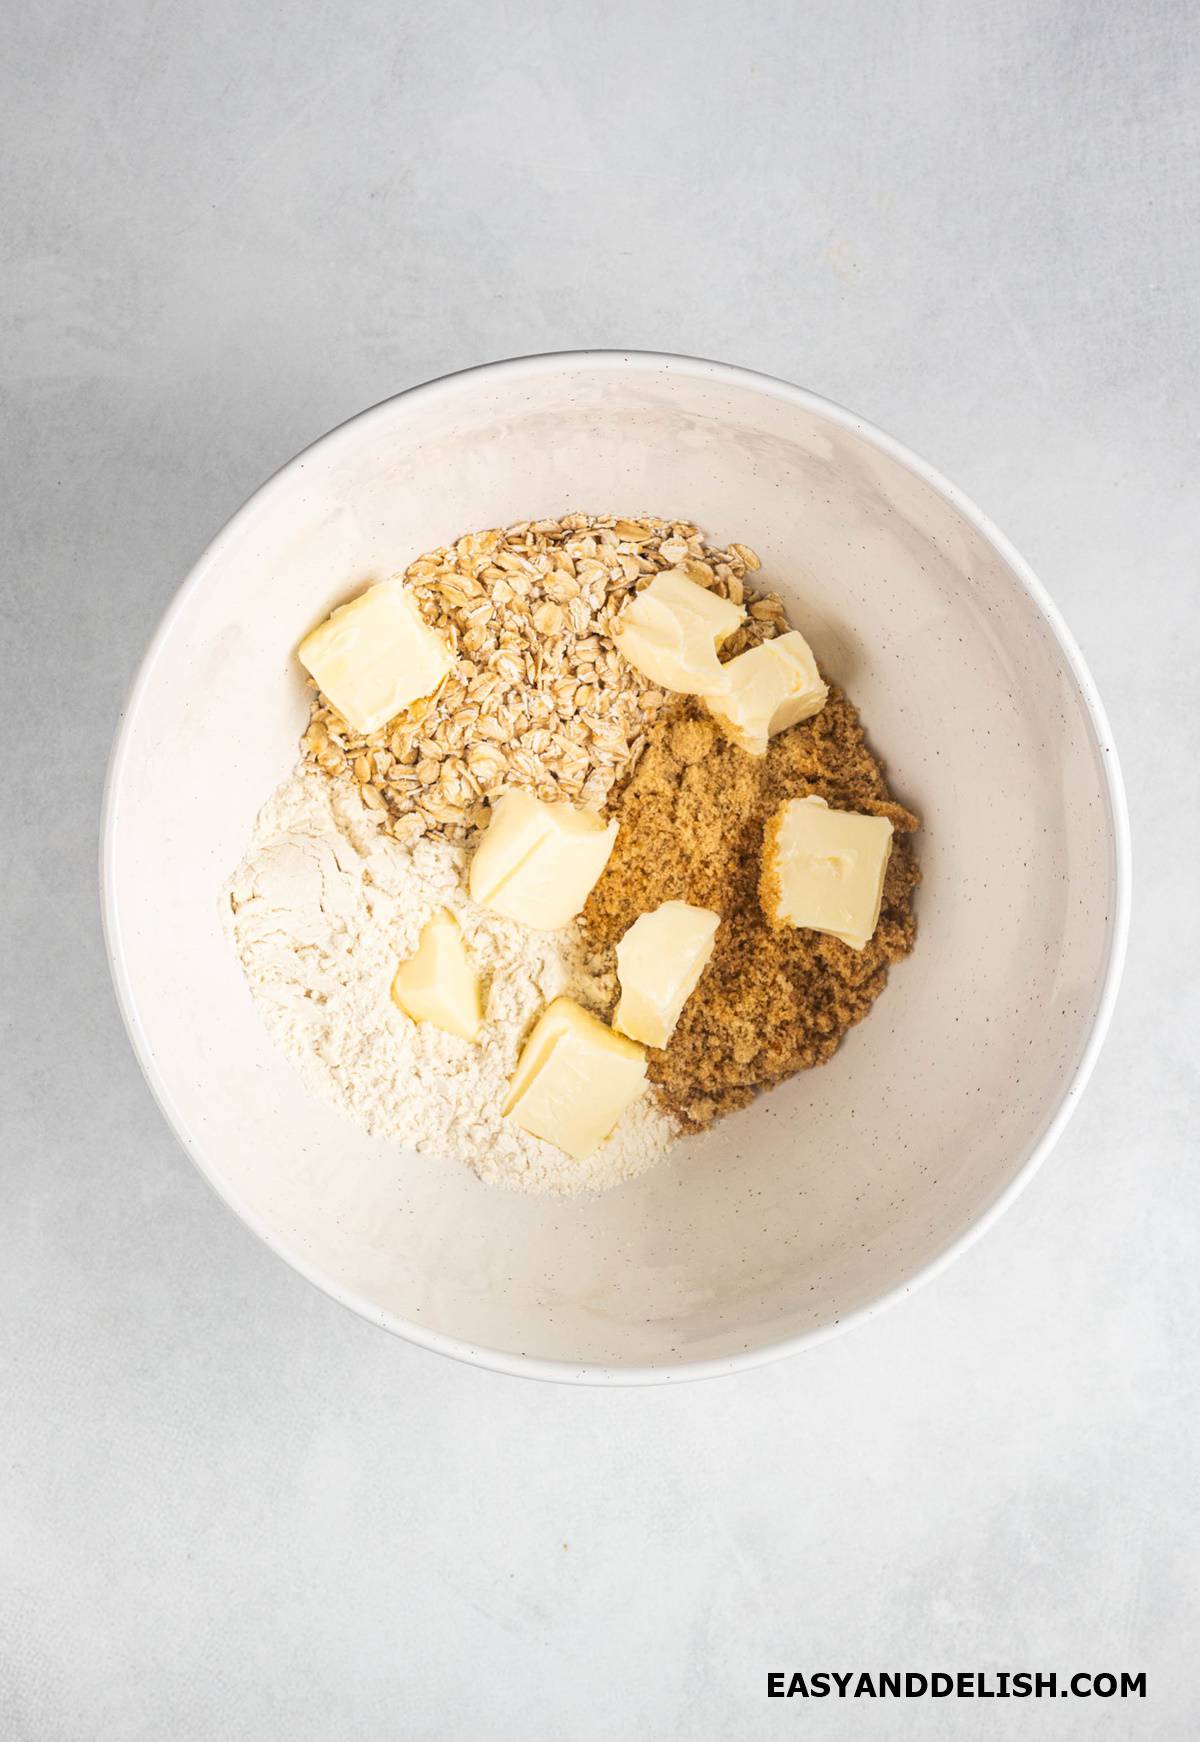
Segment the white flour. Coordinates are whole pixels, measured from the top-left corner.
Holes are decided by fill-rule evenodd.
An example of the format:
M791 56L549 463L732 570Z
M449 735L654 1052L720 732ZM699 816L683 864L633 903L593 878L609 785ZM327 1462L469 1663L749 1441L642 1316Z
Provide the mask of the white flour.
M352 782L301 767L280 787L261 813L247 854L227 887L229 924L250 988L271 1033L313 1090L371 1132L409 1148L464 1160L486 1181L540 1193L603 1190L639 1173L660 1159L674 1139L674 1127L645 1094L625 1115L611 1138L587 1160L575 1161L499 1116L509 1078L528 1027L547 1001L567 991L594 1009L616 988L591 972L577 930L539 934L475 906L465 892L463 852L439 841L404 847L380 831ZM416 949L421 928L439 905L453 910L484 981L486 1018L476 1044L409 1021L390 1000L390 986L397 964Z

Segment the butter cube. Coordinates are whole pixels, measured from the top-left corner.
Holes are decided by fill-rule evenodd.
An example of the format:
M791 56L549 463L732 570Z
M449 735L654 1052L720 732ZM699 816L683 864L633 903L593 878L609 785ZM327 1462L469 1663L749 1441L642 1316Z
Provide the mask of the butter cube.
M392 579L373 586L339 609L301 642L297 655L327 698L357 733L373 733L418 699L431 695L454 665L454 656L448 645L425 622L402 580Z
M689 579L682 570L674 569L659 573L646 589L634 597L621 614L614 631L618 650L651 682L674 692L703 695L724 690L724 670L717 657L717 649L745 621L742 609Z
M509 793L494 804L489 825L471 863L468 889L475 902L536 929L551 931L564 928L577 916L608 862L617 834L617 822L606 825L595 812L580 810L566 803L548 804L526 793Z
M773 925L791 924L832 935L858 951L872 938L879 918L885 874L891 851L893 826L889 819L831 809L823 798L812 796L786 802L765 828L759 897L764 911Z
M733 658L723 668L728 685L719 695L707 697L707 706L729 737L744 750L755 757L765 755L769 738L821 711L829 692L819 673L812 651L799 631L791 631Z
M528 1038L513 1075L502 1111L530 1134L545 1139L575 1159L585 1159L610 1135L624 1111L646 1088L646 1067L643 1049L615 1032L568 997L559 997L547 1007Z
M442 907L423 928L416 953L397 969L391 988L392 999L405 1014L418 1023L426 1022L470 1042L476 1039L483 1015L479 978L466 951L459 926L452 913Z
M639 917L623 936L616 950L621 996L614 1018L614 1027L632 1038L658 1048L666 1047L684 1006L698 982L713 953L720 915L709 910L674 899Z

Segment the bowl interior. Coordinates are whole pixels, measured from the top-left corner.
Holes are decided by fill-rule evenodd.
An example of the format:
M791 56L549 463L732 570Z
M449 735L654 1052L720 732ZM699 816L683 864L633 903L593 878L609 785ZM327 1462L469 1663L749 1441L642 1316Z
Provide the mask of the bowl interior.
M142 1058L172 1120L220 1191L291 1260L368 1313L496 1357L629 1369L734 1359L834 1323L905 1285L972 1227L1016 1179L1055 1115L1093 1026L1112 947L1116 863L1103 757L1080 686L1044 613L985 533L910 465L822 403L727 370L649 359L541 359L461 376L378 407L308 450L251 500L204 557L156 640L132 700L111 777L106 854L107 913L118 981ZM311 1097L263 1030L219 919L218 891L246 848L256 812L293 763L306 702L294 646L336 602L463 530L579 509L691 517L720 539L752 544L828 675L850 690L898 796L923 816L918 948L829 1065L800 1077L678 1152L666 1165L598 1199L541 1200L482 1186L465 1167L375 1142Z

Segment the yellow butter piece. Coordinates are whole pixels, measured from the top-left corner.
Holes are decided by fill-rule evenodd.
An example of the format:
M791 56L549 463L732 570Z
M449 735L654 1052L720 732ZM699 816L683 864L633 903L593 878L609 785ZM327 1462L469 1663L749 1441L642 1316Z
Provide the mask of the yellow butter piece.
M646 589L634 597L621 614L614 631L618 650L651 682L677 693L705 695L723 690L725 679L716 651L744 620L744 610L689 579L682 570L660 572Z
M380 582L337 610L299 645L298 657L328 699L357 733L372 733L417 700L431 695L455 664L450 646L425 623L415 602L400 579Z
M828 688L821 678L810 647L799 631L790 631L740 655L723 665L727 686L720 694L706 698L707 706L734 742L751 755L764 756L769 738L821 711L828 697Z
M577 1160L585 1159L610 1135L624 1111L642 1094L647 1084L644 1049L615 1032L568 997L559 997L547 1007L528 1038L513 1075L502 1112L529 1133L546 1140Z
M489 824L471 863L468 888L474 901L531 927L549 931L561 929L579 914L612 853L618 826L615 821L606 825L596 813L563 803L549 804L525 793L509 793L494 805Z
M483 1015L479 976L472 965L454 915L444 908L437 911L422 930L417 952L397 969L391 988L392 999L405 1014L418 1023L426 1022L470 1042L476 1039Z
M884 880L891 850L893 826L889 819L833 809L821 797L813 796L786 802L766 827L759 897L766 915L775 925L789 924L830 934L858 951L872 938L879 918Z
M640 916L624 935L616 949L621 995L613 1021L618 1030L634 1039L659 1048L666 1047L686 1001L690 997L712 955L721 915L676 899Z

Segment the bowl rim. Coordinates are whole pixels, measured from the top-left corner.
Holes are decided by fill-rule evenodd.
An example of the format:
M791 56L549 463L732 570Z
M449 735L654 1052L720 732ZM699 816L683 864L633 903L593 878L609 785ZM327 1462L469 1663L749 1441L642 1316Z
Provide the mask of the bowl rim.
M339 423L275 470L236 510L191 566L148 643L119 711L104 783L99 838L101 915L105 947L118 1005L139 1066L171 1130L212 1190L271 1251L332 1299L368 1321L425 1349L495 1372L547 1381L615 1386L665 1384L719 1377L765 1365L813 1347L869 1320L933 1279L988 1231L1034 1176L1069 1121L1097 1062L1114 1010L1127 952L1132 876L1129 813L1115 742L1094 679L1062 615L1026 560L969 497L917 454L873 423L814 392L761 371L681 354L639 350L585 349L514 356L454 371L395 393ZM114 884L117 804L134 724L159 657L190 599L229 543L292 471L301 469L314 450L336 447L374 421L383 421L401 403L443 398L488 378L498 381L585 370L622 371L629 368L683 375L749 389L807 410L850 431L904 466L944 498L997 551L1046 621L1083 699L1104 772L1113 870L1107 951L1100 994L1084 1048L1025 1163L974 1222L906 1280L829 1324L719 1358L626 1367L545 1359L472 1344L393 1314L339 1284L287 1247L213 1168L160 1074L131 989Z

